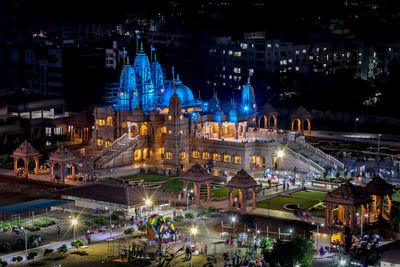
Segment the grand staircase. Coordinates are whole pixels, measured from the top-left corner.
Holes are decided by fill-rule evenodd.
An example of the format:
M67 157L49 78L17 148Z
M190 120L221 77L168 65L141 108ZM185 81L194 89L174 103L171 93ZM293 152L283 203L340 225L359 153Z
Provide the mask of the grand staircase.
M97 169L105 168L104 167L105 165L117 157L129 148L138 144L139 135L134 136L136 137L130 138L128 134L126 133L116 140L109 146L103 149L97 156L93 161L94 165L93 166Z
M317 148L314 147L306 143L304 144L297 142L288 142L287 147L306 158L311 160L326 170L333 169L335 169L335 167L339 170L344 169L344 164L332 156L325 153Z

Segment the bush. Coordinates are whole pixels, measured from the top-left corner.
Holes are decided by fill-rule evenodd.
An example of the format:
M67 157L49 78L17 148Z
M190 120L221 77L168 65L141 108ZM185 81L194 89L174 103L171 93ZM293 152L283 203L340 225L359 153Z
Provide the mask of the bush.
M76 247L76 249L80 249L78 248L84 245L84 242L82 240L78 239L75 240L71 242L71 246Z
M23 227L27 230L32 231L36 231L40 230L40 227L33 225L26 225Z
M207 213L203 210L199 210L196 215L198 217L200 217L206 214Z
M18 263L22 261L23 259L23 257L19 256L15 257L13 257L12 260L12 262L18 262Z
M21 249L24 248L25 244L25 243L24 239L18 238L16 241L15 246L17 249Z
M0 259L0 265L3 267L7 266L8 264L8 262L6 261L4 261Z
M175 218L174 216L174 221L178 223L183 221L183 218L185 217L181 216L176 216Z
M53 253L54 250L52 249L45 249L44 254L44 256L48 256L46 255Z
M40 227L45 227L55 224L55 221L51 219L45 219L47 218L41 220L37 220L32 223L34 224L32 225Z
M125 230L124 229L124 234L127 235L133 234L135 230L134 228L130 228Z
M93 226L93 222L89 221L85 221L85 225L89 227L92 227Z
M208 213L213 213L217 211L217 208L210 206L208 208Z
M193 213L186 213L185 216L186 219L193 219L194 217Z
M58 248L57 247L57 252L60 253L61 253L65 254L68 250L67 246L65 245L67 244L63 244L63 245Z
M118 221L119 219L119 215L114 213L111 215L111 219L115 221Z
M171 221L171 217L165 217L166 222L167 221Z
M7 253L11 251L11 247L9 242L2 242L0 245L0 252L3 253Z
M138 226L138 230L142 232L145 232L147 229L147 225L145 224Z
M37 253L35 252L29 252L27 256L27 260L30 261L30 260L34 260L34 259L37 255Z
M95 220L95 224L102 226L104 225L104 218L103 217L99 217Z

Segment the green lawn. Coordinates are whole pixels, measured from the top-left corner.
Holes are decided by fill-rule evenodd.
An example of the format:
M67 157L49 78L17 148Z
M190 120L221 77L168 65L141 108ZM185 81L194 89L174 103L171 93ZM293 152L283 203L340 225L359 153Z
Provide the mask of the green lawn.
M166 181L172 178L176 178L174 177L161 175L153 174L138 174L129 176L121 177L119 178L124 179L144 179L144 182L161 182Z
M229 188L217 188L212 190L212 197L215 198L221 198L228 197L229 192ZM236 188L234 191L233 189L233 195L238 194L238 190Z
M296 193L295 193L291 195L291 196L307 198L315 200L322 201L324 198L326 194L325 192L311 191L301 191Z
M288 211L282 207L286 204L299 204L301 209L307 209L319 203L319 201L311 199L298 198L287 196L281 196L283 197L279 197L269 200L267 200L257 203L257 207L262 208L268 208L268 201L269 203L269 209L285 211Z
M184 185L182 181L178 178L172 178L172 179L167 181L162 184L160 190L162 190L166 192L178 192L182 190ZM188 187L189 189L189 186Z
M397 192L392 195L392 200L395 201L400 202L400 192Z

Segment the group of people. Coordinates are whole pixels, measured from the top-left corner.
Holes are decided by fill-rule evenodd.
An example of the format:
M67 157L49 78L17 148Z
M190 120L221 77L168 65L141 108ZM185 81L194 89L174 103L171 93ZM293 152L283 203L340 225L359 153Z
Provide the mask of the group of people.
M136 246L132 246L134 247L124 248L122 248L120 252L121 261L123 262L126 261L129 263L131 262L135 262L143 260L144 256L143 249Z

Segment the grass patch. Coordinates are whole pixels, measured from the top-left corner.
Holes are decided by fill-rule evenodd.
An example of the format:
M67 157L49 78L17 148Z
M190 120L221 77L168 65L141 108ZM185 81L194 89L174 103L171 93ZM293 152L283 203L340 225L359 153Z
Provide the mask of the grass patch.
M121 177L119 178L122 179L127 180L132 179L143 179L145 183L146 182L163 182L175 177L161 175L155 174L138 174L129 176Z
M310 199L299 198L287 196L281 196L283 197L279 197L272 199L259 202L256 206L259 208L270 209L275 210L284 211L288 212L288 210L284 209L284 205L287 204L299 204L300 208L305 209L307 209L319 203L319 201L318 200Z
M291 194L291 196L297 197L308 198L310 199L322 201L324 198L326 194L325 192L311 191L303 191L299 192Z
M223 198L228 197L229 192L229 188L217 188L212 190L212 197L215 198ZM238 194L238 190L236 189L233 190L233 195Z
M43 227L45 227L55 224L55 221L51 219L44 218L44 219L39 220L35 220L33 223L34 226Z
M400 192L397 192L392 195L392 200L395 201L400 202Z
M177 192L182 191L184 185L182 181L178 178L173 178L170 180L165 182L161 185L160 190L162 190L166 192Z

